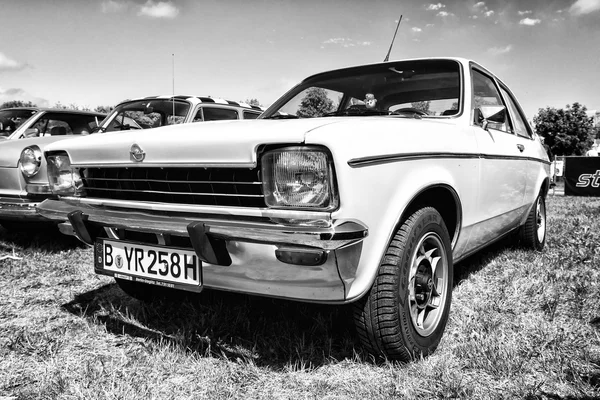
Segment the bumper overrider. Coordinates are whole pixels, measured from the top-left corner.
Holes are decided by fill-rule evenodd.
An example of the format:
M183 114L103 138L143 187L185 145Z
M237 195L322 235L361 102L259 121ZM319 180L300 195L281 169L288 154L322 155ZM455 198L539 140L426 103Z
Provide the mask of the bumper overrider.
M267 209L256 210L201 206L180 207L174 210L172 205L71 197L64 197L60 200L48 199L38 206L38 213L45 218L58 222L69 221L70 225L62 224L62 231L67 234L70 229L82 241L93 246L102 238L114 241L135 242L142 234L156 239L153 245L171 246L170 237L188 238L195 253L201 262L202 286L219 289L315 302L341 303L346 301L349 287L354 279L361 253L363 240L368 234L368 228L358 220L333 220L329 212L307 212ZM96 267L96 273L111 275L115 273Z

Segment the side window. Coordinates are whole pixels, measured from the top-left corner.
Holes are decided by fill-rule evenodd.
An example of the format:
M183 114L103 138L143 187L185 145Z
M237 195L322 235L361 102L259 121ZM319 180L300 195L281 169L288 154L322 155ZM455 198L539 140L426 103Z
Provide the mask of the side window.
M42 118L34 124L31 128L35 128L39 131L39 136L53 136L72 135L73 132L69 124L63 121L49 118Z
M472 70L472 81L473 89L472 87L473 95L472 104L473 110L479 107L488 105L495 106L504 106L501 96L493 80L489 77L475 70ZM509 126L506 120L502 123L489 123L490 128L506 132L509 132Z
M511 95L505 88L501 87L501 91L506 101L507 108L513 123L515 133L520 136L527 138L531 138L531 134L523 117L514 99Z
M202 113L202 107L200 107L196 113L191 123L202 122L204 121Z
M247 111L243 111L243 118L246 119L257 119L257 117L261 114L259 113Z
M227 120L232 120L239 119L239 116L237 110L227 109L208 107L204 107L203 111L204 115L204 121Z

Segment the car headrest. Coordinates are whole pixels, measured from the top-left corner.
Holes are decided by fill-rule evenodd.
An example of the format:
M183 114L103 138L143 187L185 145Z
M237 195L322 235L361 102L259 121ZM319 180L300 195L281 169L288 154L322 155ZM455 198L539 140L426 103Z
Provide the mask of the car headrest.
M56 126L51 128L50 135L53 136L66 135L67 132L65 127L63 126Z

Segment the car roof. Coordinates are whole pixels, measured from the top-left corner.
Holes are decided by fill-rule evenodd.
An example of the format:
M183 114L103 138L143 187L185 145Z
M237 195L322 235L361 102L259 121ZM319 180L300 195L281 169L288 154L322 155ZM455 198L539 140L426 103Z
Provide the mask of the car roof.
M50 108L44 107L10 107L6 108L0 109L0 111L11 110L26 110L40 112L44 112L67 113L73 113L91 115L103 117L107 115L104 113L92 111L88 111L69 109Z
M471 60L459 57L425 57L423 58L416 58L398 59L389 61L363 64L346 66L346 67L323 71L305 78L302 82L311 80L321 75L327 74L366 67L375 66L379 65L382 66L389 65L393 65L399 62L404 62L427 61L427 60L454 61L466 67L471 63L473 63L479 66L489 72L489 71L476 62Z
M159 95L155 96L147 96L142 98L138 98L129 100L119 103L119 105L135 101L154 99L179 100L183 100L192 102L194 104L202 103L211 104L219 104L243 108L250 110L253 110L261 112L265 110L266 108L259 106L251 105L247 103L243 102L234 101L218 98L207 96L185 95Z

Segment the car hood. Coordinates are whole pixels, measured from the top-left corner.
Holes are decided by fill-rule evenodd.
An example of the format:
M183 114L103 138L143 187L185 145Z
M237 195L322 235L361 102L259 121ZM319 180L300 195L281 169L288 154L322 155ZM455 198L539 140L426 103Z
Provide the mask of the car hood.
M306 133L323 126L341 122L341 119L323 118L324 119L221 121L205 122L163 127L154 129L104 133L60 142L47 147L45 151L67 151L73 165L110 165L135 163L130 152L135 143L146 154L142 164L191 164L214 165L235 164L251 166L256 165L257 148L262 145L276 143L295 144L304 142Z
M366 133L396 132L400 133L419 132L427 126L435 125L441 131L453 122L421 119L385 117L328 117L321 118L285 120L218 121L187 124L144 130L105 133L64 141L47 146L46 151L67 151L73 165L81 165L166 164L218 166L222 165L255 166L259 146L271 144L288 144L311 143L329 145L337 143L345 147L356 147L347 144ZM144 152L144 159L140 162L134 161L131 151L134 144Z
M21 153L26 147L36 145L43 151L48 144L65 139L65 136L56 136L52 137L48 136L49 137L40 137L20 139L0 140L0 168L17 168Z

